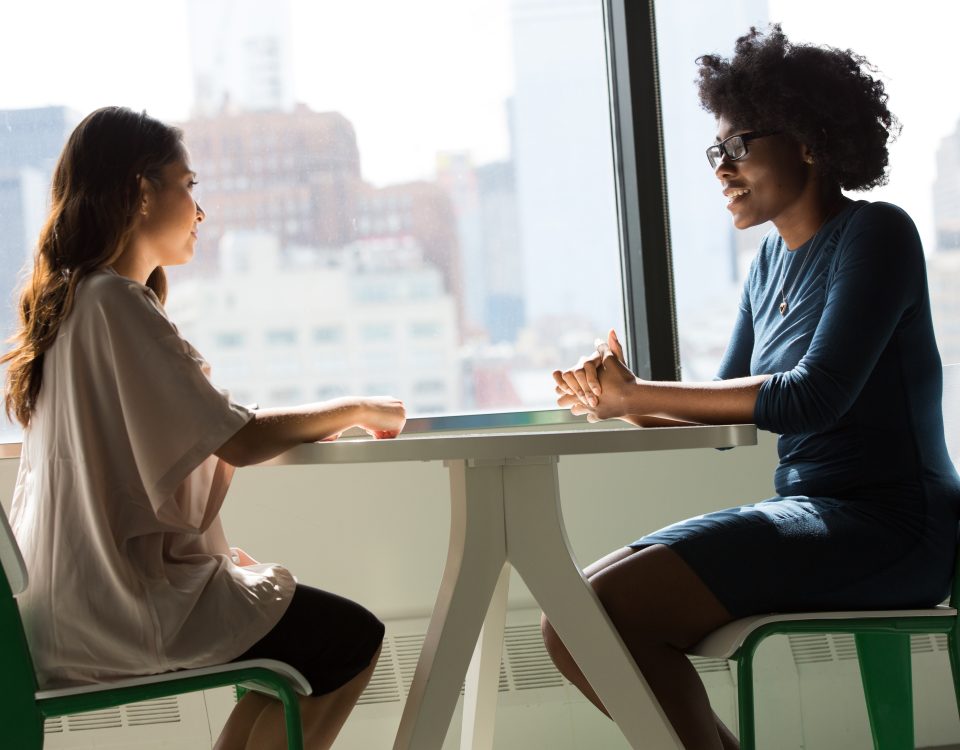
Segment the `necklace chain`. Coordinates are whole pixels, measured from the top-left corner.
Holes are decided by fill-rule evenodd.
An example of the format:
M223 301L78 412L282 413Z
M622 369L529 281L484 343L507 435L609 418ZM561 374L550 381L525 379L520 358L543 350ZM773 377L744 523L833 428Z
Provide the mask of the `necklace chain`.
M785 260L781 281L781 296L782 300L779 306L779 311L781 316L785 316L789 310L788 297L793 294L802 275L807 262L814 253L816 248L815 244L820 231L823 225L822 224L810 241L809 248L806 252L799 270L790 287L789 292L785 288L787 272L787 264Z

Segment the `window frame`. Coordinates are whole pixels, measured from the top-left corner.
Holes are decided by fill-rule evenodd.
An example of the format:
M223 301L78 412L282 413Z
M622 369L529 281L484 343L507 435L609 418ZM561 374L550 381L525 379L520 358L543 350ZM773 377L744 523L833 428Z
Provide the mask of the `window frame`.
M654 0L602 0L608 81L608 96L620 251L621 283L626 330L624 340L628 365L643 379L680 381L679 348L668 207ZM404 432L412 434L448 430L492 429L586 423L585 417L576 417L561 409L517 410L418 417L409 420ZM18 456L20 443L0 443L0 458Z

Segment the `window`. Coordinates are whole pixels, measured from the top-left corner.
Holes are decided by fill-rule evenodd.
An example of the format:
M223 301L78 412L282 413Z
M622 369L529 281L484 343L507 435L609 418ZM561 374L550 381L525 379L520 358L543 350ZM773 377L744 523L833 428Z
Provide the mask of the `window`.
M335 344L340 342L342 337L342 330L335 327L325 326L327 327L318 327L313 330L313 341L319 344Z
M244 346L245 338L244 334L240 332L222 332L215 334L214 339L215 344L218 348L227 349L236 349Z
M695 57L706 52L732 53L734 40L753 26L778 21L791 41L827 44L863 54L878 68L889 95L889 107L903 124L902 134L890 147L890 184L853 198L888 201L903 207L917 224L926 253L935 329L944 362L960 362L960 245L956 240L960 222L960 100L954 95L948 72L953 66L955 28L960 24L960 5L951 1L913 4L908 13L878 12L878 4L864 1L839 3L822 0L801 3L779 0L721 5L700 0L689 3L659 2L656 7L659 57L681 360L684 380L711 379L722 356L734 320L739 290L765 228L739 232L733 229L721 195L703 152L715 137L714 118L700 109L695 86Z
M330 357L329 342L308 333L296 343L301 359L278 369L264 364L270 344L258 331L295 321L307 331L336 330L340 368L417 368L416 356L366 357L358 320L392 329L391 344L427 338L447 395L426 405L445 413L498 409L553 408L552 368L576 360L597 334L612 326L624 331L624 308L638 324L628 340L644 374L652 371L648 329L667 330L667 360L673 360L669 296L655 297L666 264L646 260L639 280L640 211L657 210L661 170L636 167L657 150L657 138L614 144L611 133L651 127L657 113L648 100L628 118L623 107L612 131L603 1L599 0L360 0L346 4L288 0L270 4L175 0L160 14L122 0L104 0L96 24L81 5L38 0L17 6L17 33L0 46L0 64L22 74L6 81L0 96L0 287L6 300L42 221L51 169L66 137L82 116L104 102L120 102L183 127L207 214L195 262L172 272L168 310L186 337L197 344L218 374L220 357L239 352L252 363L244 375L229 367L218 384L271 406L289 367L298 367L304 394L316 390L314 362ZM645 11L624 0L611 0L613 28L643 29ZM140 32L147 23L157 36L171 41L170 55L143 58ZM613 92L622 99L652 68L627 71L624 61ZM641 237L651 259L657 252L659 229ZM202 303L228 293L238 302L232 308ZM613 35L618 56L635 42ZM390 372L411 389L419 376ZM138 67L116 68L115 59L139 59ZM622 181L649 179L623 195ZM351 391L379 372L359 372ZM634 164L622 176L615 153ZM4 307L0 324L9 331L12 311ZM621 236L629 266L621 271ZM63 60L70 60L71 77L62 76ZM57 50L54 56L36 56L36 49ZM652 197L640 208L641 189Z
M268 345L277 346L287 346L297 344L297 332L292 329L272 329L265 332L265 340Z

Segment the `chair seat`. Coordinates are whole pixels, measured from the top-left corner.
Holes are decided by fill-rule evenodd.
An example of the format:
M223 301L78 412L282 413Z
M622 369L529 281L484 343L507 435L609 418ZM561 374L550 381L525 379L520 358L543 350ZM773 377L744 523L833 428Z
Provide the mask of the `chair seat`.
M735 620L719 628L686 652L698 656L716 658L732 658L749 635L758 628L771 623L809 620L828 621L832 620L869 619L900 619L914 617L954 617L958 614L956 608L940 605L934 608L914 610L886 610L864 611L818 612L759 615Z
M42 700L75 696L111 690L158 684L193 677L198 677L231 672L246 668L264 668L285 678L291 683L297 693L308 696L312 691L310 683L297 669L283 662L270 659L253 659L200 668L180 670L96 684L37 691L36 700Z

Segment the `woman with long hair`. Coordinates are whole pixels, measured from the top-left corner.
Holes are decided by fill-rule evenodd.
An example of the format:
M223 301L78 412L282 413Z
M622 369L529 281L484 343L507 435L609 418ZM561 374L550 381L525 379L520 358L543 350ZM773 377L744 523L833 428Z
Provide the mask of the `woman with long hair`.
M211 385L208 366L165 315L166 267L190 261L205 214L192 195L196 181L180 131L142 113L111 106L89 114L70 135L54 171L50 209L19 304L20 325L7 355L5 407L25 428L11 519L31 580L18 602L41 686L89 683L252 658L276 658L297 667L311 683L314 694L301 700L307 747L329 747L372 675L385 628L369 611L347 599L300 584L281 565L262 565L228 545L218 516L235 467L264 461L300 443L334 438L355 425L378 437L397 436L405 422L404 404L390 397L346 398L294 407L251 411ZM250 692L236 705L216 746L222 750L285 748L280 703Z
M572 369L554 372L559 404L592 420L617 418L643 426L695 423L751 423L780 435L774 498L690 519L647 535L587 567L586 574L686 748L737 748L736 738L712 714L705 689L683 651L731 619L771 612L928 607L941 602L948 592L956 547L960 483L945 447L941 408L942 368L933 332L923 250L913 220L895 205L847 198L843 190L866 190L886 182L887 142L897 123L887 106L887 95L866 60L848 50L790 43L777 24L765 34L755 29L737 41L734 57L701 56L699 90L702 105L717 117L716 142L707 148L707 158L738 230L770 221L774 226L761 243L745 283L733 334L715 381L702 383L649 382L629 372L615 334ZM543 622L545 642L560 670L602 710L602 706L548 621Z

